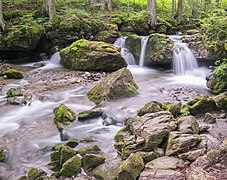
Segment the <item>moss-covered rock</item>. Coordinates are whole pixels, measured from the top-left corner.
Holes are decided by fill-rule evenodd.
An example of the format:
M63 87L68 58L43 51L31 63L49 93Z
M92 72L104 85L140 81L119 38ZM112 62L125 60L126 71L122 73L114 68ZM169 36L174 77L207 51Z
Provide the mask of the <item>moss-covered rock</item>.
M147 113L152 113L162 111L161 107L162 105L162 104L155 101L151 101L153 102L150 102L146 104L145 105L145 106L137 111L137 115L140 116L142 116Z
M4 149L0 148L0 162L3 162L5 160L6 156L6 151Z
M227 110L227 92L223 92L225 93L222 93L214 97L214 99L218 107L220 107L222 109Z
M170 111L174 116L175 117L179 116L180 114L181 116L181 110L182 104L180 103L175 104L170 102L164 102L162 105L162 109L168 111Z
M68 146L72 148L74 148L79 145L80 140L76 139L72 139L70 140L65 144Z
M136 180L138 176L139 176L141 171L142 171L144 167L144 163L142 157L137 154L132 153L126 160L122 161L119 167L118 172L119 170L118 179L123 180Z
M2 74L2 75L7 77L9 79L22 79L23 78L23 74L19 71L15 69L11 69L4 71Z
M127 64L121 55L115 47L111 44L110 44L103 42L94 41L90 41L83 39L79 39L81 40L76 41L73 43L68 47L60 51L61 61L62 65L67 68L76 70L93 71L115 71L123 67L127 67Z
M46 172L40 169L39 169L32 167L31 167L28 173L28 176L29 180L33 180L42 179L42 177L46 176L48 174Z
M99 146L95 145L91 145L93 146L88 146L81 148L75 151L77 152L77 153L83 156L87 154L98 154L102 151Z
M130 97L134 96L138 94L137 90L138 88L137 84L134 82L133 77L131 73L128 69L124 68L110 74L109 76L104 79L98 84L91 89L87 94L88 98L96 104L98 104L106 100L116 99L126 97Z
M54 109L55 116L54 121L57 126L59 130L60 131L64 130L63 129L61 125L63 124L64 125L68 125L75 120L76 116L74 112L65 105L63 104L60 105Z
M99 108L93 108L93 109L85 111L79 113L78 118L78 120L85 120L93 118L96 118L102 115L102 110Z
M23 95L22 90L21 88L10 88L6 95L7 98L18 96L22 96Z
M86 170L94 169L97 166L104 163L106 158L104 156L95 154L87 154L83 156L82 159L83 168Z
M62 166L61 171L60 169L60 174L65 177L71 177L81 172L82 163L81 162L80 158L77 156L73 156L73 157L67 160Z

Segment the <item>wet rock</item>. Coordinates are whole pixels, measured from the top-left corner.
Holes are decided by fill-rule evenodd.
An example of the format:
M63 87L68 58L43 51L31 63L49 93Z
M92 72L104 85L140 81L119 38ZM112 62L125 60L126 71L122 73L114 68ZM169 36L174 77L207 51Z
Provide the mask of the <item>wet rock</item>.
M191 114L194 115L202 113L210 112L209 111L217 109L219 107L217 107L215 102L213 98L208 97L204 96L202 96L200 97L188 102L187 104L191 106L189 111L190 111Z
M136 180L136 179L140 174L144 167L144 165L142 157L137 154L132 153L126 160L122 161L119 167L118 172L118 179L123 180Z
M0 162L3 162L5 160L6 156L6 151L4 149L0 148Z
M185 160L194 161L199 157L204 155L206 151L206 149L200 149L196 150L190 151L186 153L179 154L178 157Z
M184 174L174 170L176 169L183 168L184 166L184 161L178 158L165 156L156 159L146 164L145 169L140 175L139 179L141 180L156 179L161 179L165 180L170 179L184 179Z
M219 107L222 109L227 110L227 92L223 92L225 93L222 93L214 97L214 99L216 103L218 106Z
M63 130L62 124L64 125L68 125L75 120L76 117L74 112L65 105L63 104L60 105L54 109L55 116L54 121L57 126L60 132L61 131Z
M8 98L18 96L22 96L23 95L22 90L21 88L10 88L7 93L6 96Z
M88 170L93 169L99 165L104 163L106 158L104 156L95 154L87 154L83 156L82 159L83 168L86 170Z
M61 169L60 172L61 176L67 177L71 177L81 172L81 170L82 164L80 158L77 156L73 156L73 157L69 159L63 164Z
M137 115L139 116L143 116L145 114L149 113L153 113L157 112L162 111L161 106L161 104L155 101L151 101L153 102L150 102L146 104L145 105L145 106L137 111Z
M45 62L39 62L34 64L33 65L34 68L39 68L45 66Z
M138 137L142 137L145 140L143 149L149 151L147 150L152 150L158 146L168 134L168 133L176 128L176 124L173 117L172 116L169 112L165 111L159 111L161 112L153 113L145 114L145 115L141 117L129 118L126 123L128 125L131 132Z
M106 160L106 162L105 163L100 165L93 170L93 175L94 173L95 178L102 180L113 180L117 179L118 173L118 168L121 161L121 160L118 155L118 157L117 157L113 159Z
M139 151L139 152L134 153L137 154L143 158L144 162L149 162L159 157L160 156L156 153L152 151L148 152L143 151Z
M43 179L41 178L47 175L47 173L46 172L40 169L39 169L32 167L31 167L28 173L28 179L30 180Z
M189 148L195 147L201 140L202 139L199 135L193 134L194 135L188 134L182 134L178 132L170 132L168 139L166 150L166 154L167 156L176 154L181 152L185 152L189 150Z
M85 111L79 113L78 118L78 120L85 120L93 118L98 118L96 117L102 116L102 110L99 108L93 108L93 109Z
M96 104L98 104L106 100L116 99L126 97L130 97L134 96L138 94L137 90L138 88L137 84L134 82L133 77L131 73L128 69L124 68L112 73L98 84L91 89L87 94L87 95L89 99L90 100Z
M180 117L178 120L178 131L182 132L180 133L189 134L198 134L199 132L199 124L197 122L195 117L193 116L183 116L185 117Z
M22 96L18 97L15 97L7 98L7 102L10 104L15 105L21 105L26 104L26 101L24 97Z
M65 144L68 146L72 148L74 148L79 145L80 140L76 139L72 139L70 140Z
M15 69L10 69L5 71L0 75L2 75L7 78L10 79L22 79L23 78L23 74L19 71Z
M168 111L170 111L174 116L175 117L179 116L181 113L181 108L182 104L180 103L175 104L170 102L166 102L162 104L162 109Z
M213 114L209 113L206 113L204 118L204 122L209 124L213 124L216 123L216 118Z
M82 156L83 156L87 154L99 154L102 150L98 147L100 146L95 145L89 146L88 146L81 148L75 151Z
M115 47L111 44L105 43L106 42L90 41L83 39L79 39L81 40L76 41L73 43L68 47L60 51L61 61L62 65L67 68L75 70L92 71L115 71L119 69L127 66L127 64L121 55Z
M207 132L210 127L209 125L205 124L199 124L199 132L202 133Z
M226 179L227 177L226 171L227 165L227 158L226 160L227 152L227 142L225 139L224 142L216 149L214 149L210 151L205 155L201 157L199 157L196 161L191 164L188 170L188 180L203 179L203 180L212 179Z

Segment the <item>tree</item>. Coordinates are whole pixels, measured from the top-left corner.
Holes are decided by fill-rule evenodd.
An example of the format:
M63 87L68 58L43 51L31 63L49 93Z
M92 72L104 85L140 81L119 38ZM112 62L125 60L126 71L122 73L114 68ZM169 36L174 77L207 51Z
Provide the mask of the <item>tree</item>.
M110 12L113 8L112 0L108 0L108 9Z
M150 24L152 27L156 27L155 26L157 22L156 9L156 0L148 0L148 10L151 16Z
M0 26L4 32L5 29L5 25L3 16L2 7L2 0L0 0Z
M182 12L183 4L182 0L178 0L178 6L177 11L177 15L176 19L178 24L180 24L180 23L182 19Z
M47 14L50 19L53 19L55 15L55 5L54 0L44 0L44 7Z

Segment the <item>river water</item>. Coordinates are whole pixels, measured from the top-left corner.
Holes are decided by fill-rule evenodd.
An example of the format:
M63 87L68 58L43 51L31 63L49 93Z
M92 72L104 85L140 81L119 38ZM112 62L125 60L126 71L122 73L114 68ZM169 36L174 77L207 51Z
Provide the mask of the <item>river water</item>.
M34 100L29 106L19 106L4 104L5 100L4 95L10 87L20 86L25 87L34 83L25 79L4 87L0 93L0 101L3 105L0 106L0 146L7 149L7 159L5 163L0 163L0 178L13 180L22 175L25 175L31 166L41 168L49 173L51 173L46 166L49 161L49 156L52 146L59 143L64 143L61 139L59 133L53 121L54 117L53 109L60 104L64 103L76 113L93 108L95 105L86 98L86 93L92 88L93 84L82 86L78 86L43 92L38 99ZM205 84L205 76L209 71L207 68L201 67L183 76L177 76L173 74L171 70L167 71L137 66L127 66L132 73L139 87L139 94L135 97L116 100L103 103L99 105L107 116L105 120L100 117L82 122L75 121L65 129L64 134L70 139L77 138L92 137L97 141L90 143L81 143L77 148L93 144L99 145L104 152L105 156L110 159L117 156L114 146L114 137L119 130L124 126L124 120L128 117L136 114L137 109L143 107L145 103L155 100L162 102L166 101L177 102L185 102L202 94L208 94L209 92ZM39 68L39 73L46 71L59 71L63 68L55 64L47 63L46 66ZM36 68L30 71L37 71Z

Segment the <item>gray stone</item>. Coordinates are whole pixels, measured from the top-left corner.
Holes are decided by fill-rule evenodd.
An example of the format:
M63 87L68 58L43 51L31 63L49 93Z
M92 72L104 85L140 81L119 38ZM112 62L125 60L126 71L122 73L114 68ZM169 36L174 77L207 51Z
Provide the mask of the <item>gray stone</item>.
M181 154L178 155L178 157L182 159L191 161L195 161L198 157L203 156L206 151L206 149L200 149L191 151Z
M178 119L179 126L178 124L178 129L181 133L190 134L198 134L199 132L199 124L197 122L195 117L193 116L185 116Z
M206 113L205 115L204 122L209 123L207 124L212 124L216 123L216 117L210 113Z
M156 153L152 151L148 152L140 151L135 153L139 155L143 158L144 162L149 162L159 157L160 156Z

